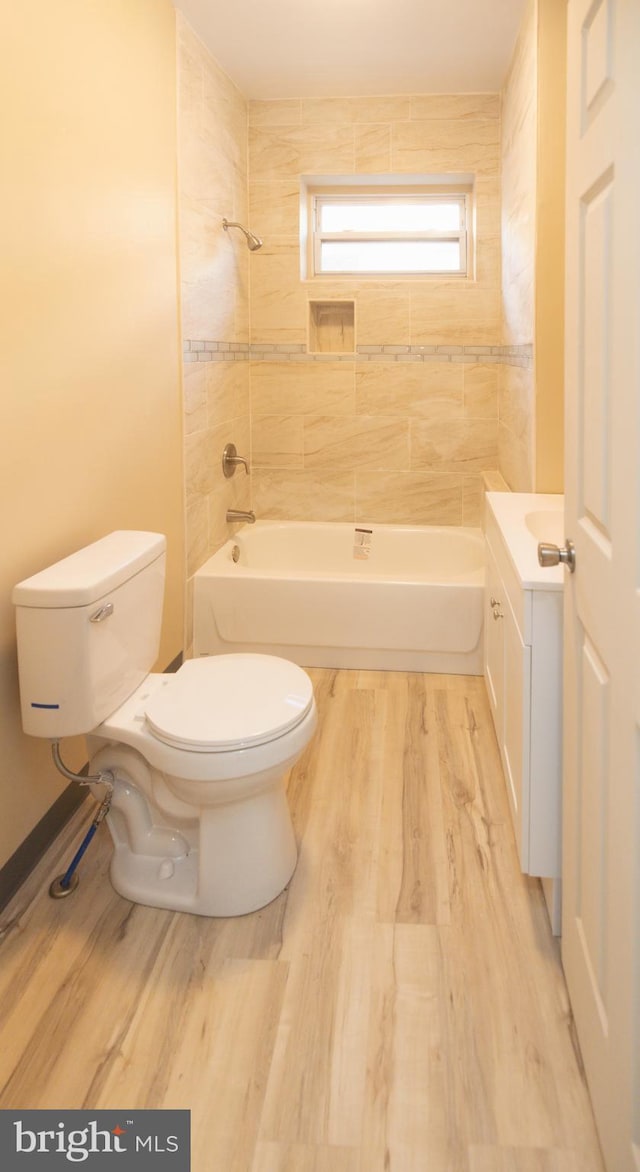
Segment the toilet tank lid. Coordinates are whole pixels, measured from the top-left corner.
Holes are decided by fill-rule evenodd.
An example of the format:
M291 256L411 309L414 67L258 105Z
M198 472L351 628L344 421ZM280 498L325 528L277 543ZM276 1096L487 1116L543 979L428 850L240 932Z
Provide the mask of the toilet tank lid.
M166 548L166 538L162 534L139 531L115 531L16 585L13 590L12 599L15 606L35 608L62 608L79 607L90 604L112 591L161 556Z

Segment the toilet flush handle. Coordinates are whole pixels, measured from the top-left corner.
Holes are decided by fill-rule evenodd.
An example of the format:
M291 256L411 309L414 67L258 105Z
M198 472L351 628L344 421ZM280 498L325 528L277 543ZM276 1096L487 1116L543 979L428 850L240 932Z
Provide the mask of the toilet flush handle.
M114 607L113 603L109 602L100 607L88 620L92 623L100 623L109 617L114 613Z

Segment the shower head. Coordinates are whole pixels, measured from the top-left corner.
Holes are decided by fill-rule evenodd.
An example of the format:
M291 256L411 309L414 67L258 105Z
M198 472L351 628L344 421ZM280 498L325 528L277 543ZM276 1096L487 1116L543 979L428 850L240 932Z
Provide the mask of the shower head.
M229 221L224 217L222 223L225 231L232 227L237 228L243 233L247 241L248 247L251 251L259 250L262 247L263 241L253 233L243 227L240 223Z

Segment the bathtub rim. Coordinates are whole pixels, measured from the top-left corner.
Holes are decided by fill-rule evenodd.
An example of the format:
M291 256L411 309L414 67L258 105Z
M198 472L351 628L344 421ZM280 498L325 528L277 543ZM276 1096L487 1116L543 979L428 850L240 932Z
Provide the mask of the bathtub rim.
M358 563L362 568L359 572L345 569L293 569L284 564L271 568L258 567L234 562L231 556L232 549L245 534L249 540L255 531L254 525L244 524L205 561L194 574L194 578L237 577L254 577L267 580L285 579L294 582L327 581L367 583L378 582L410 587L423 585L436 586L454 585L458 588L476 588L484 583L485 569L485 540L482 528L469 526L434 526L410 524L400 525L383 523L343 522L288 521L281 520L258 520L255 524L260 530L321 527L353 533L356 528L391 530L409 535L425 532L463 537L478 548L478 563L476 567L448 575L429 576L415 573L403 574L402 570L386 573L377 570L368 575L364 569L371 564L364 560Z
M209 607L210 593L216 580L224 580L227 590L234 577L240 582L288 583L322 587L327 584L367 590L393 587L417 591L450 586L463 598L470 590L476 606L479 593L484 610L485 548L484 534L478 527L448 526L413 525L384 527L421 532L425 529L453 532L457 536L472 536L479 553L479 566L462 580L439 576L438 580L414 576L407 582L397 576L346 574L338 575L333 569L321 574L316 571L289 571L282 565L271 571L244 566L238 573L238 564L231 560L230 552L237 540L234 534L204 564L194 575L194 656L250 651L281 656L306 668L402 671L423 673L481 675L483 670L483 624L481 620L477 645L467 652L398 648L388 648L355 646L347 641L321 645L305 640L281 642L271 637L256 642L250 638L239 641L220 636L215 620L216 631L213 637L198 630L197 613ZM279 520L258 522L264 528L320 525L331 528L338 526L352 532L356 526L346 522L298 522ZM253 527L243 526L242 530L252 531Z

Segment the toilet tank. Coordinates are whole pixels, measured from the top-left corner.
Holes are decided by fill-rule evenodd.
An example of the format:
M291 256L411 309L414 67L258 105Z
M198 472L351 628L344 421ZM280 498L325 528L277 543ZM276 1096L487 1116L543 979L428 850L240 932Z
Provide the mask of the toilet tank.
M12 595L16 616L22 722L25 733L52 739L90 732L125 701L149 673L158 656L162 614L167 539L161 534L135 531L117 531L86 547L15 586Z

